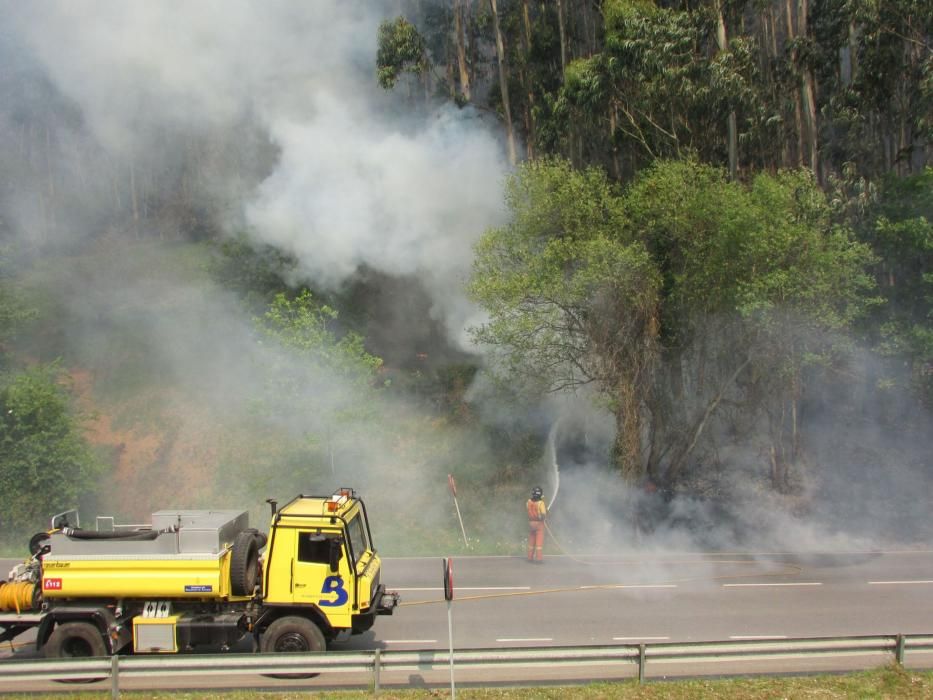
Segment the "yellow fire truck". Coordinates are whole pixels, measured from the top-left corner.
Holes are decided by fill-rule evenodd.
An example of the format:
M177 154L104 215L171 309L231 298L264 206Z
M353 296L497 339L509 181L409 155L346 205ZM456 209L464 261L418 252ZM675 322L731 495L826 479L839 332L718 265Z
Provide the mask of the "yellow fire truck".
M13 569L7 582L0 582L0 643L35 627L37 648L50 658L112 655L118 653L179 653L202 647L257 649L264 652L323 651L333 639L370 630L377 615L393 614L399 594L387 592L380 580L381 562L373 544L365 505L352 489L340 489L331 496L298 496L279 509L271 499L272 517L268 536L248 526L248 513L234 510L163 510L153 514L151 523L143 526L115 525L113 518L97 518L95 529L81 529L75 510L54 516L49 533L40 533L30 542L31 558Z

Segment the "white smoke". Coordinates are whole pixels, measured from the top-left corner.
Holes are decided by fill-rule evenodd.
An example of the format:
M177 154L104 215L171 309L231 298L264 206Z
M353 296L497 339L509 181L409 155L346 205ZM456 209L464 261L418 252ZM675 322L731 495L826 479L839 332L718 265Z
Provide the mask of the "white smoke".
M8 30L41 68L56 90L74 104L102 159L129 161L165 148L166 136L201 134L235 127L247 119L258 121L281 151L270 175L228 220L247 223L250 235L296 256L303 282L335 289L363 265L389 275L417 275L433 298L435 317L444 321L453 337L460 337L473 311L462 293L471 258L471 245L485 228L502 220L501 187L506 169L500 137L471 110L443 108L402 119L416 110L394 108L406 95L384 93L376 82L377 25L395 9L383 3L356 4L338 0L250 2L239 0L133 2L102 0L80 3L51 0L24 3L0 0ZM210 185L218 193L226 186L221 180Z

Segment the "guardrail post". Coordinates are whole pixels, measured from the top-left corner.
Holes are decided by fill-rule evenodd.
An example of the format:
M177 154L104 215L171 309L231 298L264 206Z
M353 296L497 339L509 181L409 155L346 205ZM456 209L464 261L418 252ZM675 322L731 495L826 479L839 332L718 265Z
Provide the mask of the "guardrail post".
M381 656L381 651L378 647L374 652L373 671L373 679L374 693L378 694L380 691Z
M895 657L896 661L899 665L903 665L906 639L905 635L901 634L896 635L896 640Z
M646 645L643 643L639 645L638 670L638 680L640 684L645 682L646 670Z
M120 698L119 679L119 663L117 654L113 654L111 657L111 694L112 700L117 700Z

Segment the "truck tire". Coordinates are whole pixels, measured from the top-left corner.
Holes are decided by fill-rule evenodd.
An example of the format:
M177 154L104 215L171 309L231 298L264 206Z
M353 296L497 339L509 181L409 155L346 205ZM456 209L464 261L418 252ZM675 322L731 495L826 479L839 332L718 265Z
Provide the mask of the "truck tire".
M57 626L49 637L43 648L44 653L47 658L70 658L103 657L110 656L99 629L93 624L85 622L68 622ZM92 683L105 680L105 676L93 678L55 679L61 683L77 684Z
M267 534L262 532L255 528L249 528L245 531L253 533L257 540L257 545L260 550L265 547L268 541L268 537Z
M258 582L259 572L258 542L253 532L243 531L236 536L232 550L230 567L231 589L234 596L247 596L252 595Z
M46 658L68 658L101 657L110 656L100 631L94 624L86 622L67 622L56 627L45 644L44 649Z
M326 642L324 636L319 627L307 618L296 616L285 616L273 622L262 635L260 641L260 651L264 653L322 652L326 650ZM316 677L318 673L306 674L266 674L270 677L284 679L306 679Z

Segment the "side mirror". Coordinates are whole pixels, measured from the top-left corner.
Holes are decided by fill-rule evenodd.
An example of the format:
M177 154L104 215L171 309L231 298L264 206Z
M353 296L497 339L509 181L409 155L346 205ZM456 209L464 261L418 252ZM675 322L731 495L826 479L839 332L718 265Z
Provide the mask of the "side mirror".
M342 556L342 540L335 538L329 540L329 565L331 572L337 572L339 568L339 563Z

